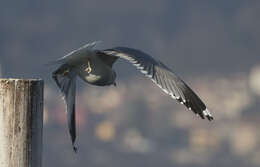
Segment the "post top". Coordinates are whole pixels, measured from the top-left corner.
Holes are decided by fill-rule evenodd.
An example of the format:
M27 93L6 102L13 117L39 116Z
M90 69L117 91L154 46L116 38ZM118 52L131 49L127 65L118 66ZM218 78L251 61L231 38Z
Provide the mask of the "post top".
M23 79L9 78L0 78L0 83L19 83L17 82L24 83L43 83L43 80L41 79Z
M0 78L0 81L42 81L42 79L38 78L40 79L26 79L12 78Z

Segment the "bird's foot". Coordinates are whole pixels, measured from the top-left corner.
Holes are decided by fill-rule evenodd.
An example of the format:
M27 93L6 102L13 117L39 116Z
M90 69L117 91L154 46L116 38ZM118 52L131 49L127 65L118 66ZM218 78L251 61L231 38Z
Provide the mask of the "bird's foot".
M69 73L69 69L68 69L63 72L63 76L65 76Z
M92 70L91 67L87 67L86 70L89 74Z
M91 66L90 65L90 60L88 60L88 68L87 66L86 70L89 74L92 70Z

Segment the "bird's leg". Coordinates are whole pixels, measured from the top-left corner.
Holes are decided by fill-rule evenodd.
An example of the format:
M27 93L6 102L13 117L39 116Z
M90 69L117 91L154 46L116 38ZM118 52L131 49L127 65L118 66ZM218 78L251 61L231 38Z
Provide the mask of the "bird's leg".
M89 74L92 70L90 64L90 59L88 59L88 68L87 66L86 70Z

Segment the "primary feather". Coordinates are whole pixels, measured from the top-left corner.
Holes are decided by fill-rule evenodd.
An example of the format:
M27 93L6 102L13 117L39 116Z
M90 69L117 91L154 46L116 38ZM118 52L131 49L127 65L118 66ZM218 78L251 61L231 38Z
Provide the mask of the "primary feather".
M198 115L203 119L206 117L209 120L213 120L213 118L206 106L202 101L186 83L181 79L170 69L160 61L157 60L145 53L139 50L134 49L125 47L118 47L110 49L104 50L103 53L108 55L113 56L119 57L129 61L141 71L144 75L148 77L159 87L165 92L182 104L184 104L188 109L193 111L194 113Z

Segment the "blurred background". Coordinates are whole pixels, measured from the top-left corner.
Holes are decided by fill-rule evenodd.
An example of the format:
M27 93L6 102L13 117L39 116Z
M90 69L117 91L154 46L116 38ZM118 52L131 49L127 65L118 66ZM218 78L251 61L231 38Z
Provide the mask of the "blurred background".
M254 0L249 1L237 0L199 1L153 0L145 1L100 0L56 1L22 0L20 1L2 1L0 7L0 77L31 78L43 78L45 82L45 98L44 117L43 166L48 167L62 166L121 167L142 167L146 165L153 167L161 166L165 167L176 166L184 167L223 166L235 167L253 166L260 166L260 114L259 110L260 90L260 21L260 1ZM77 91L77 125L78 131L77 145L79 149L78 153L74 154L68 133L65 114L65 107L55 83L51 79L51 72L57 68L43 65L87 43L100 39L104 42L97 48L102 49L117 46L126 46L140 49L161 60L171 68L179 75L195 90L208 106L215 118L214 122L199 119L182 105L178 104L147 79L128 63L120 60L114 67L118 74L118 87L108 87L102 88L88 85L79 80Z

